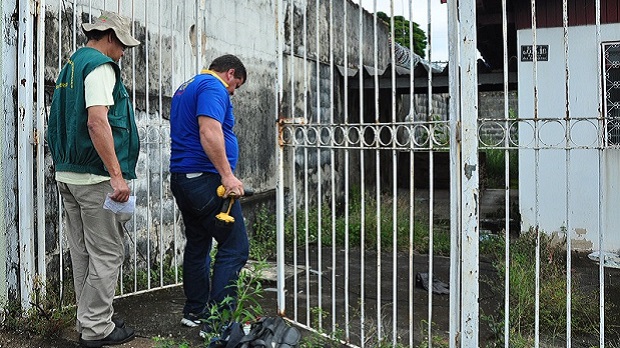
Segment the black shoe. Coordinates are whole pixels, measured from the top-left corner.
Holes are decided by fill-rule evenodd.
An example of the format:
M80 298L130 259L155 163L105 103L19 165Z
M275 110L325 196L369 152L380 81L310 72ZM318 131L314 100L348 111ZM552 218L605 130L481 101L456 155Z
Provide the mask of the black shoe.
M85 347L92 348L97 348L101 347L105 345L117 345L125 343L130 341L134 339L134 330L130 328L126 327L121 328L115 327L113 331L109 335L102 339L98 340L85 340L80 337L80 344Z
M112 321L114 324L116 328L125 328L125 323L123 319L117 318L113 318ZM81 333L79 333L79 340L81 340Z
M117 318L112 318L112 321L115 325L115 327L120 328L125 328L125 323L123 319Z

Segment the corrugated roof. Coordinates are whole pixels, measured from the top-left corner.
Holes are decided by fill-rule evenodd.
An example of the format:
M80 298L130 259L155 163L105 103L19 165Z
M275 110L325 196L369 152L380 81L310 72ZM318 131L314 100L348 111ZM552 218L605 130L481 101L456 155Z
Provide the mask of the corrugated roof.
M446 67L439 64L430 62L422 58L414 52L407 48L397 43L396 43L394 48L395 60L395 65L394 70L397 76L406 75L410 75L412 63L413 63L414 76L418 77L427 76L430 69L433 75L443 75ZM391 64L389 64L385 67L381 68L376 68L370 65L364 65L363 69L365 76L373 76L377 75L382 76L391 76ZM355 67L346 69L342 66L337 67L342 76L354 77L358 74L359 68Z

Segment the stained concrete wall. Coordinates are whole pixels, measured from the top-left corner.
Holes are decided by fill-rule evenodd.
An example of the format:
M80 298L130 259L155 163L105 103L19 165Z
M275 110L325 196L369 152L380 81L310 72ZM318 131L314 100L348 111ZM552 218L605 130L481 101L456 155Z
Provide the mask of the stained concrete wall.
M547 149L538 151L524 149L519 151L519 196L522 231L534 227L551 234L566 235L571 241L573 250L584 251L596 250L614 252L620 251L620 214L616 213L620 200L617 178L620 174L620 150L612 147L601 149L597 148L603 131L599 129L600 110L599 105L600 96L597 86L601 83L599 53L601 48L593 38L597 36L597 27L591 25L572 27L568 30L570 51L568 62L570 73L568 84L565 80L564 32L562 28L542 28L536 30L537 43L549 45L548 61L538 61L536 76L533 62L519 62L519 117L527 119L535 116L543 120L563 119L566 115L566 106L570 104L570 116L573 120L568 131L562 123L540 122L535 131L532 125L519 127L519 141L525 146L533 146L534 134L540 138L539 143ZM605 24L600 26L601 42L617 42L620 38L620 24ZM518 45L532 45L533 35L532 30L521 30L517 33ZM576 146L568 152L563 148L566 130ZM533 93L536 85L538 94ZM578 120L586 117L590 120Z
M137 197L136 215L127 226L128 238L126 265L134 265L134 243L137 250L135 258L139 266L156 265L162 254L170 260L173 255L179 255L183 245L182 225L179 216L175 216L175 204L169 188L169 123L170 99L175 89L218 56L229 53L239 56L248 69L248 80L233 99L237 121L236 129L240 140L241 160L236 174L249 186L259 192L271 190L275 185L275 83L276 77L275 10L273 1L253 1L247 4L221 1L198 2L198 9L190 2L173 3L160 1L147 8L120 8L121 15L134 18L135 37L142 42L137 48L127 50L121 61L122 76L136 107L136 119L141 139L141 152L137 167L138 179L132 181L133 192ZM55 80L60 68L75 48L83 46L87 40L80 29L80 25L99 15L103 5L93 1L92 6L78 5L75 11L48 2L46 14L46 57L45 77L47 106L51 103ZM55 279L59 276L60 257L69 266L65 242L60 239L59 210L51 157L46 153L46 207L46 247L48 263L48 278ZM196 32L201 36L201 55L196 56ZM70 276L70 268L64 267L65 278ZM172 233L176 223L177 237ZM61 243L64 243L64 252L61 256ZM196 22L196 11L200 17Z

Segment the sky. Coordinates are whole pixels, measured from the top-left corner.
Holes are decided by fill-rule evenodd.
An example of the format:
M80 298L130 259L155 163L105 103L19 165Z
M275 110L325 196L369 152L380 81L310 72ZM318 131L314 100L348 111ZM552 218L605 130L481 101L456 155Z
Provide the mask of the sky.
M355 3L361 4L368 12L374 13L376 5L376 11L384 12L390 17L392 12L391 7L393 5L394 11L394 15L401 15L410 21L410 13L413 13L413 21L419 25L428 35L428 4L430 1L431 9L431 61L448 61L448 41L447 14L448 4L442 4L440 0L351 0Z

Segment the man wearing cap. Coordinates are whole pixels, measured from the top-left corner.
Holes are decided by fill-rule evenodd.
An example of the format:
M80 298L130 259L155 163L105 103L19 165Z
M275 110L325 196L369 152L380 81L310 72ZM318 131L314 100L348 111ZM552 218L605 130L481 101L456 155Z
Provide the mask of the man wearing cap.
M127 47L136 47L140 42L130 35L130 21L113 13L104 11L92 24L84 23L82 28L88 40L86 46L75 51L59 74L52 102L48 124L47 141L54 161L58 188L63 197L77 306L76 328L80 334L80 343L87 347L98 347L123 343L134 339L134 330L126 326L122 320L112 318L114 313L112 304L120 268L124 258L124 224L130 216L117 214L103 207L106 197L118 202L127 202L130 195L130 188L125 180L136 178L135 168L139 152L139 142L132 103L121 79L118 63Z

